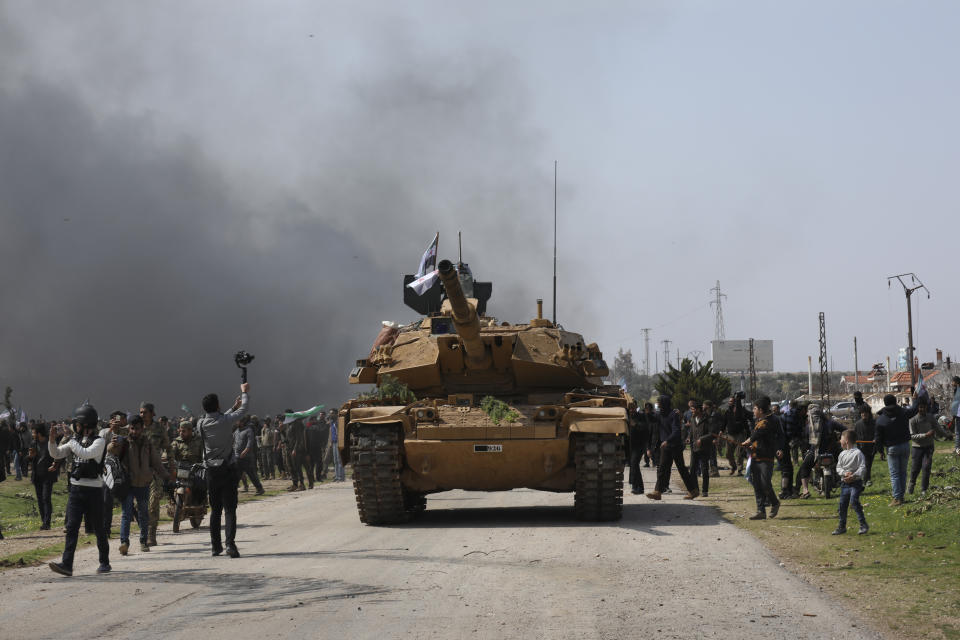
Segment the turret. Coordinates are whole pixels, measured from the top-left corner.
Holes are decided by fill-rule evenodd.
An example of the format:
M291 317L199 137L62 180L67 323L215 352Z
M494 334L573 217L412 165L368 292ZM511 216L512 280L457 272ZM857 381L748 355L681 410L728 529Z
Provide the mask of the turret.
M457 272L450 260L442 260L438 265L439 276L443 284L448 299L451 305L453 321L466 353L466 363L469 368L474 370L490 368L491 364L491 358L480 338L480 324L476 309L467 299L463 293Z

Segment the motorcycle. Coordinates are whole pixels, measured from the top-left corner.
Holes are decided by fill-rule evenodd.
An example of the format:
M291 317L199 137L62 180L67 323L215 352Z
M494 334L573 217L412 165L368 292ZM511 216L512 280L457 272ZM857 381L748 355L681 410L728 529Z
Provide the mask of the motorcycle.
M187 519L194 529L199 528L207 511L206 485L197 479L197 471L203 466L199 464L193 464L180 462L177 467L175 486L173 493L173 502L167 505L167 511L173 522L173 532L178 533L180 529L180 522Z
M818 490L825 498L830 499L832 490L837 486L835 466L835 457L833 452L823 452L819 454L814 470Z

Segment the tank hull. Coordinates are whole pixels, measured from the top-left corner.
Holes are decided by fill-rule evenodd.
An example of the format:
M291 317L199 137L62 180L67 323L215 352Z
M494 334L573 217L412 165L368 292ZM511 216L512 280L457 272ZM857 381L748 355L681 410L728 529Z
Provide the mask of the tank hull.
M574 491L575 475L568 440L546 439L466 440L424 440L414 439L404 441L405 465L400 478L404 486L415 491L426 493L454 489L488 491L499 491L521 488L555 491Z

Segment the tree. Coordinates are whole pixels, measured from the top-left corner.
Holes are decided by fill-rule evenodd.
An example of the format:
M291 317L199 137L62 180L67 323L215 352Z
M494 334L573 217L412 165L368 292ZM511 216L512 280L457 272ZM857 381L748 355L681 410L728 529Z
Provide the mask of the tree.
M652 377L641 374L634 363L631 349L624 351L621 347L616 356L608 379L611 384L616 384L626 388L627 393L639 403L646 401L651 397L653 390Z
M659 374L655 387L658 393L672 396L672 406L683 409L691 399L701 402L711 400L719 406L722 401L731 395L731 386L730 381L727 377L712 370L712 360L699 367L690 359L684 358L679 368L668 363L668 370L664 373Z

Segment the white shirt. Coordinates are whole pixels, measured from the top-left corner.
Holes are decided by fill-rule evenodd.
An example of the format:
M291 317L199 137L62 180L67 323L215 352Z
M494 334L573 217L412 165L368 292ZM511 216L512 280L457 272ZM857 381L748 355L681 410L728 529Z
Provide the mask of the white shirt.
M865 457L858 447L843 450L838 456L836 470L839 477L843 478L846 472L851 472L855 478L862 479L865 473L866 466L865 461Z
M84 447L73 437L62 445L57 446L54 442L54 437L49 437L48 442L48 450L51 456L56 459L64 459L71 451L75 457L80 460L96 459L99 461L103 454L106 446L106 440L101 437L96 437L89 447ZM96 488L101 488L103 484L102 477L96 478L82 478L78 479L70 478L70 483L77 486Z

